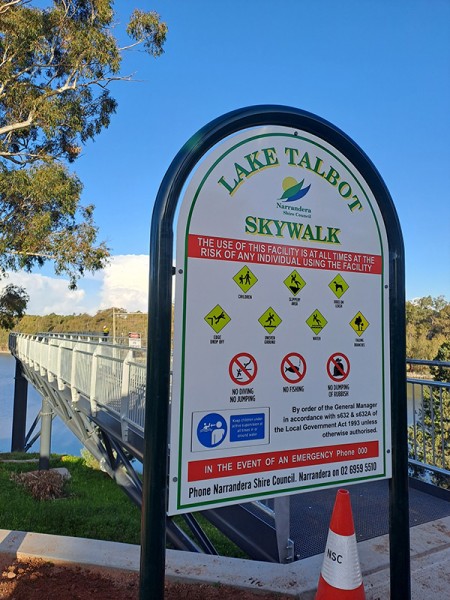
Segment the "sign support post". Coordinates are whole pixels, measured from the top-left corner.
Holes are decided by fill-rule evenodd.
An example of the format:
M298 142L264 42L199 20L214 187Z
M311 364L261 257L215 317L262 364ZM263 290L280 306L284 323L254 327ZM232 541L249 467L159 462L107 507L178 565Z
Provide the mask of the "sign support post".
M165 525L167 506L167 497L169 400L172 399L172 412L174 408L174 396L179 392L170 388L172 285L173 274L179 279L177 286L177 297L179 292L178 284L185 294L187 289L187 274L188 257L184 264L177 264L175 271L172 265L174 215L178 205L183 186L201 159L216 145L237 132L242 132L258 127L263 127L265 132L258 137L284 135L293 138L299 130L307 141L310 137L314 145L335 158L345 168L345 160L359 172L374 199L371 211L375 210L384 229L387 247L383 249L385 257L381 273L385 273L387 283L381 294L382 303L386 302L386 314L390 314L388 326L381 323L382 330L381 339L389 338L388 345L389 363L386 367L390 383L387 395L391 402L390 411L386 418L390 428L385 437L378 437L361 447L361 453L370 451L375 458L377 445L386 446L388 456L384 458L385 477L391 477L389 506L390 516L391 582L391 599L396 600L408 600L410 596L410 571L409 548L407 448L406 393L406 386L404 370L405 360L404 254L401 232L394 206L387 190L380 176L368 158L351 139L332 125L316 116L297 109L281 106L256 106L238 110L218 118L207 125L188 141L175 158L168 170L159 190L152 217L150 250L150 274L146 406L144 450L144 469L142 525L140 599L145 600L151 595L155 600L164 598L165 544ZM198 451L203 450L211 454L226 439L230 443L237 441L243 446L253 436L257 443L262 439L265 444L264 429L270 420L270 408L259 407L259 413L241 411L233 416L228 425L222 418L226 410L219 408L211 407L207 415L204 407L203 414L217 420L212 423L198 416L195 424L197 437L195 441L198 447L193 449ZM246 168L235 162L237 180L224 175L217 182L231 195L247 177L266 167L278 166L275 150L268 145L263 148L265 164L258 150L246 154ZM240 348L233 351L224 371L231 380L253 382L257 367L259 378L262 371L261 362L266 366L259 356L255 357L252 348ZM301 354L293 348L283 352L280 378L284 378L284 385L303 383L311 376L312 369L304 357L304 350ZM350 361L353 365L341 348L320 347L327 351L329 379L339 382L338 387L342 390L342 380L353 377L350 373ZM286 147L289 164L296 167L304 167L327 182L323 189L326 193L330 185L337 189L338 171L334 168L321 172L322 159L316 157L313 165L307 160L302 164L294 164L295 150ZM202 314L203 320L217 333L213 337L219 341L221 328L228 325L231 319L222 306L211 302ZM272 343L274 330L282 324L283 319L268 302L264 307L264 311L258 310L259 324L254 327L262 326L267 334L267 344ZM206 485L195 487L195 482L200 468L204 468L203 475L217 463L210 459L210 467L206 465L207 461L196 461L191 458L191 463L197 470L191 469L189 494L195 497L208 495L212 492ZM315 337L312 339L320 341L320 334L323 328L327 326L328 321L317 305L311 305L308 312L306 323ZM359 336L355 346L364 346L361 337L373 318L367 319L367 314L361 313L361 306L356 305L348 317L353 319L351 325L355 333ZM281 197L291 201L304 196L310 188L303 185L303 181L297 184L293 177L285 177L283 184L285 192ZM244 294L259 280L251 270L241 264L242 270L234 274L234 280ZM301 291L304 284L297 271L291 271L284 283L295 297ZM179 495L185 480L180 481L180 475L186 476L187 468L185 464L176 471L172 471L170 485L177 488ZM329 285L333 283L335 296L339 299L346 291L347 282L338 274ZM351 185L344 180L339 186L340 198L349 198ZM178 424L187 439L186 428L195 413L186 412L185 420ZM316 234L317 241L324 242L322 227L314 229L309 228L309 240ZM335 243L340 228L328 227L328 243ZM171 444L171 461L181 458L184 452L183 447L176 449ZM172 500L172 506L186 504L184 511L194 509L186 500ZM268 220L264 219L259 225L261 235L267 234ZM178 363L173 377L177 380L175 388L180 384L180 365ZM352 212L360 201L351 199L348 205ZM290 246L281 244L279 254L288 253ZM369 254L360 254L369 265L373 259ZM235 148L245 143L244 138L246 134L242 133ZM283 453L279 451L260 455L262 456L277 456ZM202 253L195 255L196 249L192 255L195 260L203 258ZM249 227L256 227L253 215L249 222ZM282 232L282 221L277 221L278 232ZM289 132L280 134L278 128L288 128ZM185 354L181 353L176 359L184 360ZM189 315L184 315L184 323L189 322ZM229 460L241 458L234 453ZM298 304L298 300L291 298L293 305ZM295 230L295 220L289 227ZM250 423L250 430L245 428L245 423ZM296 479L283 478L290 483ZM247 490L250 484L243 479ZM272 126L274 133L266 133ZM229 141L227 153L232 150ZM206 181L207 175L203 175L202 183ZM392 467L392 471L386 468L386 463ZM280 363L277 364L277 374L280 370ZM177 407L179 414L183 416L182 410ZM325 412L327 408L324 404L321 410ZM226 467L219 465L219 472ZM334 154L326 148L335 149ZM354 440L360 439L357 432ZM228 240L226 244L231 244L234 240ZM269 496L271 491L267 491L264 495ZM250 139L258 139L256 134ZM327 388L337 388L334 384ZM228 473L219 476L229 477ZM337 154L346 160L337 158ZM244 465L243 461L235 464ZM383 403L383 411L387 410ZM244 442L238 440L239 435ZM354 443L348 447L356 447ZM198 510L202 503L198 502ZM189 220L193 210L192 205ZM344 466L343 473L347 473ZM340 470L335 469L337 475Z

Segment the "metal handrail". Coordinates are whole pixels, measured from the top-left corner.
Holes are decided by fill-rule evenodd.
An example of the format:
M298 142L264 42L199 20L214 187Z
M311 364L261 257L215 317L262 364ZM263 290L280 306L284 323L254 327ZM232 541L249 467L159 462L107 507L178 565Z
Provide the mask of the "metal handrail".
M450 383L428 379L407 377L407 392L409 412L408 419L409 424L408 434L410 465L417 470L429 480L431 479L434 483L441 484L443 479L450 482L450 419L445 416L446 412L450 410ZM407 364L425 366L450 367L450 362L407 359Z
M126 346L109 344L88 339L91 336L40 334L33 335L20 333L10 335L10 350L21 360L50 381L56 380L60 391L68 388L71 392L72 403L77 401L80 394L90 401L92 415L95 417L99 404L120 418L125 432L129 424L142 433L144 428L146 363L144 357L147 350L130 348Z

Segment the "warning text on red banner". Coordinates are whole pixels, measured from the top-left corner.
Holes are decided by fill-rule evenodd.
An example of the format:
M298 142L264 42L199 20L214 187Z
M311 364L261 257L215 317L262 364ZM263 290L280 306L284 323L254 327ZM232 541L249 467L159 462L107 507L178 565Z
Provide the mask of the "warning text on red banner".
M373 441L332 446L328 446L304 449L280 451L230 457L188 462L188 478L189 482L271 471L277 470L297 468L348 461L379 457L379 441Z

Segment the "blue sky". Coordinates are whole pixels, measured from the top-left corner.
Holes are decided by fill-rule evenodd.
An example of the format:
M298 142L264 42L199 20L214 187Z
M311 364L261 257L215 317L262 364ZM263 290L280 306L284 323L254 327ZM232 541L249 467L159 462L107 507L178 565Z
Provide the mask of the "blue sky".
M49 269L32 276L16 275L28 288L32 297L29 312L90 312L115 304L131 311L146 309L147 261L152 206L162 177L181 146L207 122L233 109L258 104L282 104L313 112L343 130L368 154L387 184L399 215L405 241L407 274L406 293L408 299L429 295L450 297L450 194L448 181L450 173L450 1L444 0L351 0L314 2L301 0L262 0L258 2L195 0L116 1L120 29L132 7L158 11L170 28L163 57L152 59L139 52L129 53L124 63L124 73L135 73L136 83L115 83L112 89L120 105L110 127L84 149L74 168L84 183L83 203L96 204L96 221L115 258L107 271L81 281L78 292L70 295L64 282L54 277Z

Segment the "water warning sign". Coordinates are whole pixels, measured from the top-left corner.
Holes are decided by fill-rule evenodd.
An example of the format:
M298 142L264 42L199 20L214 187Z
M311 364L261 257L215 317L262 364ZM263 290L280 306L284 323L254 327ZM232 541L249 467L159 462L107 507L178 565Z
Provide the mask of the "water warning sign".
M184 193L177 225L173 374L171 407L169 515L185 512L357 481L391 476L388 297L389 275L386 231L375 197L359 171L330 141L290 127L266 126L242 131L221 142L199 163Z

